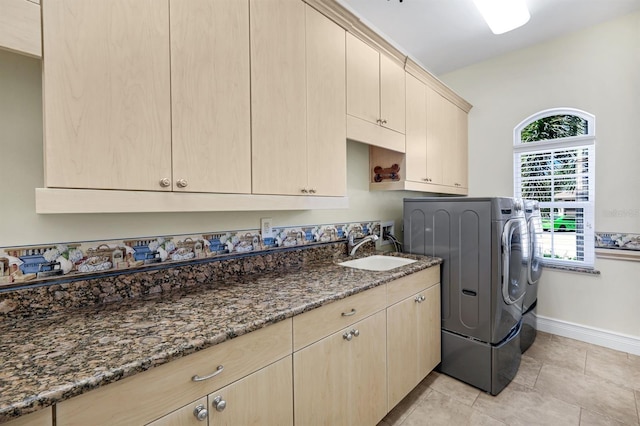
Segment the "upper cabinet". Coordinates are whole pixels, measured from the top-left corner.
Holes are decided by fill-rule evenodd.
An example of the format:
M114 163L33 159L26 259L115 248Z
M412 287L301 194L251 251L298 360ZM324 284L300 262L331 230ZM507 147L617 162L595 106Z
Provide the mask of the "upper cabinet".
M45 52L44 62L45 156L46 182L48 187L171 191L250 193L249 26L248 6L247 2L198 0L192 1L171 1L170 6L154 0L128 0L88 2L80 0L62 0L43 4Z
M317 195L344 195L346 191L345 76L345 31L327 18L298 0L280 0L268 2L256 0L251 2L251 55L253 192L260 194Z
M316 195L325 195L346 196L346 126L345 35L346 31L312 8L306 6L306 41L307 111L307 163L308 189L315 191Z
M405 73L402 65L376 50L351 34L347 34L347 137L354 140L399 151L404 153L405 113Z
M171 190L171 144L169 10L166 3L150 0L120 0L110 1L60 0L43 2L44 73L43 77L44 95L45 181L48 187L145 190Z
M36 191L36 208L39 213L94 212L307 209L346 207L346 169L345 30L299 0L256 1L224 0L112 0L98 0L89 4L81 0L57 0L43 4L45 148L45 188Z
M171 65L171 90L173 182L173 190L197 192L251 193L250 75L249 60L249 6L247 1L227 0L223 1L201 0L170 0Z
M371 179L370 188L380 190L408 190L459 195L468 194L467 173L468 152L467 139L467 111L471 106L463 100L455 96L431 76L426 75L419 78L407 72L406 79L406 153L402 154L392 150L375 147L370 147Z
M42 3L44 135L45 187L36 189L37 213L89 213L330 209L346 207L346 139L371 144L371 189L403 189L460 194L467 194L467 113L471 106L354 17L337 3L315 0L51 0ZM6 0L0 3L0 13L9 5L32 12L40 6L25 0ZM5 46L1 27L0 48Z
M35 2L26 0L0 0L0 48L35 57L41 57L41 29L40 8L39 1Z

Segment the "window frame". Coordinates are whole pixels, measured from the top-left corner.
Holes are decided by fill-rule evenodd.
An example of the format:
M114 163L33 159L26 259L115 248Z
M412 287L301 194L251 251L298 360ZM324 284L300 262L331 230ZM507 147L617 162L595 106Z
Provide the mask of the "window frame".
M529 153L533 154L545 151L576 148L588 148L588 171L586 175L589 181L588 194L588 201L565 202L583 210L584 227L583 232L584 239L583 246L583 260L573 260L550 258L544 258L543 262L550 265L577 266L587 268L593 268L595 264L595 171L596 122L595 116L582 110L572 108L563 107L547 109L538 112L524 119L513 130L513 160L514 197L522 196L521 177L521 164L520 155ZM538 141L522 142L521 137L522 130L531 123L541 119L559 115L570 115L579 117L587 122L587 133L583 135ZM540 202L540 208L555 208L559 202ZM550 229L552 242L554 239L553 221Z

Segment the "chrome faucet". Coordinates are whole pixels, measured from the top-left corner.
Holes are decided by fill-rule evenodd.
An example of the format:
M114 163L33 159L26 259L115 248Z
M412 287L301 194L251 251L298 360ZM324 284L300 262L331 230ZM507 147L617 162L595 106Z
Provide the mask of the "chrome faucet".
M361 246L367 242L372 241L374 242L378 240L379 237L375 234L369 235L361 239L359 242L355 243L354 235L353 233L349 235L348 242L348 250L350 256L354 256L356 252Z

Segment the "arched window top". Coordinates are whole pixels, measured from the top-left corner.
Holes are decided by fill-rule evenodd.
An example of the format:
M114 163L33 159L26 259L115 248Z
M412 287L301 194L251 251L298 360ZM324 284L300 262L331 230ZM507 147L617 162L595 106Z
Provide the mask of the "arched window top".
M595 117L587 112L572 108L554 108L539 112L528 117L516 126L514 130L514 146L518 146L559 142L580 141L587 139L593 140L595 133Z

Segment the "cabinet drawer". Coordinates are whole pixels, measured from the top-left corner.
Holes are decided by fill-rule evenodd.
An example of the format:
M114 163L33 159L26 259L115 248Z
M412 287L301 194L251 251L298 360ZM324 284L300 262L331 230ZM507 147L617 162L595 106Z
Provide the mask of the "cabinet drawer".
M406 276L391 282L387 284L387 297L388 307L426 288L428 288L440 282L440 266L438 265Z
M291 320L289 319L259 330L255 331L152 369L134 376L108 385L58 404L56 413L58 424L71 425L106 424L145 424L247 375L290 354L292 346L291 340L292 330ZM191 381L194 375L205 376L215 372L219 365L224 367L219 374L209 379L198 382Z
M362 319L386 307L386 284L331 303L293 318L293 336L294 352Z

